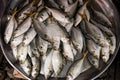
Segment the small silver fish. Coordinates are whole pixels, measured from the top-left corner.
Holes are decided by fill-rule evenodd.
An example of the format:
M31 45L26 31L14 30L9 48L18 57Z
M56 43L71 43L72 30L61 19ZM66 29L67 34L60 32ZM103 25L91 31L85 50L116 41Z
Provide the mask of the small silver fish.
M78 77L81 73L89 69L91 66L88 61L85 63L84 63L86 60L86 56L85 54L83 58L78 60L74 63L73 62L73 66L72 64L69 70L67 75L67 79L65 80L73 80Z
M73 44L77 50L80 55L81 53L83 48L84 38L82 33L80 29L78 28L74 28L73 26L72 31L72 40Z
M102 32L98 27L95 27L97 26L91 23L86 20L85 22L86 24L86 28L88 35L92 35L90 36L94 38L92 39L95 39L96 43L97 43L102 46L105 46L106 45L105 41L106 43L105 39L106 41L105 37Z
M106 41L106 46L103 46L101 49L101 54L102 58L105 63L109 60L110 54L110 47L108 46L110 46L109 42Z
M113 54L114 54L114 52L116 48L116 38L114 34L111 38L110 36L110 53Z
M35 78L38 76L40 69L40 64L39 59L34 56L30 47L30 45L28 45L27 48L28 52L27 50L29 56L30 56L31 61L32 65L31 75L34 79Z
M51 50L51 52L47 55L44 65L44 75L47 80L48 76L49 78L50 76L51 75L53 71L52 60L53 50Z
M66 59L72 61L74 61L74 55L72 51L71 46L68 39L62 38L61 40L63 44L63 54Z
M55 76L57 77L59 74L62 68L62 56L60 52L61 51L55 50L53 51L52 60L52 64Z
M101 47L94 42L93 40L88 39L86 40L87 44L87 48L91 55L98 59L100 58L100 55Z
M34 39L37 34L34 28L33 27L29 29L25 35L23 40L23 44L26 45L30 44L30 42Z
M70 21L69 17L67 17L67 16L64 12L60 12L59 10L52 8L45 7L51 12L51 13L53 17L57 20L61 22L69 23Z
M65 8L65 12L71 17L73 17L76 11L78 3L78 0L77 0L72 4L71 4L66 7Z
M32 21L31 17L28 17L24 22L20 24L14 33L14 37L15 37L19 36L23 34L27 31L28 31L29 27L30 28Z
M14 14L10 19L5 30L4 35L4 40L6 44L8 44L13 34L14 28L15 28L15 24L14 19L15 21L14 16Z
M35 78L38 76L40 69L40 64L39 59L34 56L32 57L31 58L32 64L32 68L31 75L34 79Z
M27 75L29 76L31 72L31 66L30 61L26 58L24 62L25 63L20 63L20 65Z
M94 16L98 22L102 23L100 24L105 23L111 27L112 25L112 24L108 18L102 13L94 9L93 10L93 11L95 15Z
M86 10L87 1L78 11L75 17L75 24L73 25L77 26L82 20L83 19L82 16Z
M18 59L20 63L24 63L26 59L27 55L27 46L26 46L21 43L18 47Z
M12 39L11 42L11 46L17 47L15 46L17 46L21 43L22 43L24 36L24 34L21 35L17 37Z
M97 69L98 69L100 64L99 65L100 56L99 59L95 57L91 54L89 54L88 57L89 62Z
M48 18L49 18L49 14L48 14L47 10L42 10L38 15L38 17L37 17L39 21L39 22L43 22L44 21Z
M33 54L38 58L40 57L40 53L38 49L36 44L36 40L34 38L30 44L31 49Z

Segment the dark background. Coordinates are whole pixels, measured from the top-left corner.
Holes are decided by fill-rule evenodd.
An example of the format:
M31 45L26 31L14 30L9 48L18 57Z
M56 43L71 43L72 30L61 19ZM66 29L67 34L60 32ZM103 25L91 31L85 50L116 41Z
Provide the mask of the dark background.
M115 59L110 67L98 78L95 80L120 80L120 49ZM13 69L11 67L5 59L1 52L2 52L0 49L0 80L14 80L10 78L12 78L12 76L10 74ZM113 1L119 12L120 12L120 7L119 9L120 5L120 0L113 0ZM18 79L13 79L16 80L20 80Z

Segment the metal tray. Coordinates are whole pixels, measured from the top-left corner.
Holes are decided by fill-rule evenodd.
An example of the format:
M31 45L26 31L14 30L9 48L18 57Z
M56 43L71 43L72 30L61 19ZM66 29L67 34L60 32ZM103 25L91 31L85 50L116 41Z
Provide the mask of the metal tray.
M93 80L100 76L102 73L106 71L111 64L115 58L117 54L120 44L120 27L119 22L120 22L118 13L114 5L111 0L105 0L107 3L107 5L110 5L110 8L113 9L114 19L113 19L115 26L112 27L114 28L112 28L115 33L115 34L117 38L117 47L115 51L113 56L111 56L110 60L106 63L108 64L100 63L102 64L98 70L94 68L91 68L80 75L75 79L78 80L91 80L89 79ZM0 46L5 57L12 67L18 71L20 73L27 79L31 79L33 80L33 78L28 76L19 65L18 63L13 56L12 53L10 46L6 45L3 39L3 33L5 28L5 24L7 19L6 20L7 16L6 18L6 12L9 7L9 4L11 0L0 0ZM43 76L43 75L38 76L40 77L40 80L45 80ZM56 79L59 80L65 80L65 78L58 78L60 79ZM51 78L48 80L56 80L55 78ZM18 0L13 0L16 1Z

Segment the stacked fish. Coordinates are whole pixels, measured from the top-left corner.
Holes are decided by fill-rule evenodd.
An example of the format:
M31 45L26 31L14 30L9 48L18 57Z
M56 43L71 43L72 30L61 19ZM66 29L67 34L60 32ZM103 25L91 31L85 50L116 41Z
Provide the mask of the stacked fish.
M116 39L115 34L111 31L110 27L114 26L113 25L110 19L106 16L104 12L97 11L91 4L92 0L35 0L31 1L27 0L22 5L19 10L14 9L13 14L9 15L9 17L7 25L4 34L4 40L6 44L10 45L13 53L13 55L23 69L26 73L26 74L35 78L40 74L43 74L47 80L50 77L57 77L62 73L60 72L64 72L64 65L65 67L68 62L73 63L68 67L66 74L63 76L67 77L67 80L73 80L82 73L87 70L91 68L91 66L96 67L94 68L98 69L100 65L99 64L101 60L106 63L114 52L116 47Z

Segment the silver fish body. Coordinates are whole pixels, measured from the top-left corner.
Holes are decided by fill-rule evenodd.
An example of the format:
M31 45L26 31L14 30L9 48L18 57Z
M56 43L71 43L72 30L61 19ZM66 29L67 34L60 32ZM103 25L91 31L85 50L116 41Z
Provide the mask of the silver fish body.
M27 46L26 46L21 43L18 47L18 59L20 63L24 63L26 59L27 55Z
M52 59L52 63L54 72L56 77L58 76L62 68L62 56L60 52L61 51L55 50L53 52Z
M40 53L38 49L36 44L36 40L34 38L30 44L31 49L33 54L38 58L40 57Z
M26 45L30 44L30 42L34 39L37 34L34 28L30 28L26 33L23 40L23 44Z
M51 76L52 72L53 72L52 59L53 51L51 49L51 52L47 55L44 65L44 75L46 79Z
M47 6L47 8L51 13L53 17L57 20L61 22L69 23L70 21L70 20L66 15L66 14L55 9L51 8L48 8Z
M26 58L24 62L25 63L20 63L20 65L26 74L29 76L31 72L31 65L28 59Z
M4 40L6 44L8 44L13 34L14 29L15 27L14 16L12 16L8 23L4 33Z
M98 45L92 40L87 39L86 42L87 40L87 48L91 55L98 59L100 58L100 55L101 47Z
M17 37L12 39L11 42L11 46L15 46L13 47L20 45L18 44L22 43L24 36L25 35L21 35Z
M83 48L84 38L82 33L80 29L78 28L74 28L73 26L72 31L72 40L73 44L78 51L80 55L81 53Z
M23 34L27 31L28 31L29 27L30 28L32 21L31 17L28 17L24 22L20 24L14 33L14 37L15 37L19 36Z
M76 61L70 68L68 72L67 79L65 80L73 80L78 77L81 73L89 69L91 66L88 61L87 62L85 57L84 57L81 59ZM85 61L86 63L87 64L84 63Z

